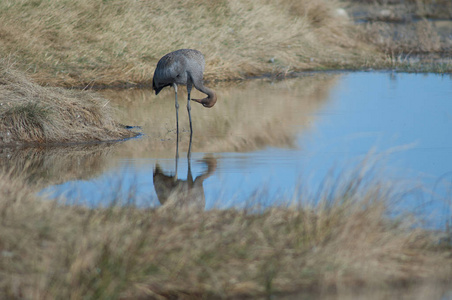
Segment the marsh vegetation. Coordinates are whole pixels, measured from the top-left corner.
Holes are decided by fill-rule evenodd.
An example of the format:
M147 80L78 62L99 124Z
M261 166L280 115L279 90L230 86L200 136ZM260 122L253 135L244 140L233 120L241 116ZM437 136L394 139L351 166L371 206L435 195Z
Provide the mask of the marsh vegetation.
M76 143L115 140L131 137L135 134L113 120L112 111L108 104L108 100L90 91L78 91L55 87L43 87L29 80L25 74L14 69L8 61L0 61L0 146L14 146L28 144L49 144Z
M239 297L260 297L307 294L324 297L351 295L397 294L438 298L446 291L451 278L450 233L445 227L425 228L424 214L414 215L404 204L405 196L421 194L423 187L412 183L400 182L381 174L371 158L348 173L331 173L323 179L320 189L301 180L293 193L270 194L272 183L265 183L265 175L272 172L283 180L294 180L286 166L281 173L257 155L262 180L250 197L240 190L240 208L226 205L233 198L226 192L215 198L219 206L208 204L205 210L174 210L165 205L150 206L152 185L153 161L160 163L162 171L174 170L175 123L172 91L165 92L159 100L142 90L125 91L105 91L101 93L121 109L120 120L138 121L149 136L120 143L34 150L4 149L0 161L4 172L2 192L3 206L2 248L6 275L2 283L6 297L47 298L141 298L176 297L184 298ZM212 110L213 118L205 108L194 109L194 140L193 175L212 172L213 167L196 168L196 163L203 153L209 153L217 159L217 170L205 182L206 201L212 203L208 185L217 179L219 185L226 184L225 174L232 172L227 157L229 151L239 151L238 169L232 176L246 182L246 174L252 175L253 158L243 159L270 147L281 148L284 156L297 147L297 134L315 126L314 120L326 114L318 108L325 107L332 116L339 112L328 107L328 93L345 75L318 74L283 81L255 80L231 86L218 86L217 91L223 95L223 114ZM189 135L187 114L181 121L181 159L178 179L184 180L185 153ZM381 88L381 77L389 81L389 74L372 75L365 72L365 81L378 82L361 89ZM337 155L342 162L346 155L334 139L335 146L323 158ZM52 185L69 192L55 198L46 187ZM69 182L81 183L86 193L71 193ZM274 149L275 163L297 164L288 157L280 157ZM247 122L240 123L242 105L251 111ZM377 98L380 106L393 105L393 101ZM90 197L98 192L103 197L94 204ZM422 76L405 74L398 81L406 77L422 80ZM158 126L158 117L168 123ZM295 157L307 155L299 149ZM363 114L365 121L375 115ZM336 136L340 127L333 123ZM418 105L412 98L407 105ZM122 178L131 178L130 186ZM271 101L279 94L279 102ZM433 153L442 156L436 148ZM373 102L368 98L365 106ZM353 119L349 111L346 118ZM377 113L377 118L387 120ZM231 185L233 191L240 187ZM257 128L266 128L268 133Z
M194 48L206 54L206 80L243 78L264 73L286 73L294 70L336 68L353 66L370 67L382 56L354 37L352 24L335 12L339 5L337 1L217 1L213 3L201 0L148 2L144 1L125 1L121 0L102 2L86 0L71 3L63 0L49 2L40 1L3 1L0 5L0 30L4 42L0 46L0 53L12 56L19 61L22 70L27 70L39 83L75 86L150 83L157 61L165 54L175 49Z
M251 152L269 147L295 149L298 131L310 127L316 111L325 104L325 98L338 79L337 74L307 75L301 85L290 79L305 70L384 69L449 73L452 69L449 56L452 44L447 30L432 21L450 19L451 7L449 1L336 1L332 0L184 1L5 0L0 2L0 132L0 299L105 299L226 298L312 295L326 297L358 294L387 296L397 293L414 298L440 298L449 290L452 277L452 235L449 228L427 228L419 217L405 211L393 212L404 196L423 188L401 185L376 173L372 161L359 165L347 176L325 177L320 189L306 188L283 196L283 205L264 206L265 186L254 193L243 208L232 207L193 211L139 206L135 189L113 195L106 206L83 205L86 198L71 206L53 198L42 188L74 180L85 180L113 167L115 154L128 153L127 159L144 157L150 153L162 159L174 158L174 106L172 90L162 91L158 99L149 100L150 91L144 89L91 91L97 88L150 87L155 66L161 56L178 48L197 48L206 55L206 78L221 97L214 110L193 109L194 150L206 153ZM147 138L135 143L92 143L115 141L137 135L120 123L141 126ZM181 113L181 145L187 145L187 116ZM134 115L124 116L122 107L133 108ZM273 88L258 93L269 81ZM253 82L239 80L261 76Z
M1 172L1 202L0 211L2 218L0 234L2 250L0 290L2 297L44 299L55 298L126 299L167 297L186 298L235 297L296 294L308 291L320 295L344 293L366 288L384 290L399 289L425 284L429 295L436 297L445 291L450 277L450 245L437 242L445 235L414 228L416 220L405 215L392 220L387 217L392 203L396 203L400 194L396 187L378 180L371 180L372 172L363 172L361 168L356 171L353 181L330 181L314 199L307 194L294 195L291 206L276 207L258 212L256 206L243 210L178 211L163 209L140 209L133 205L91 209L81 206L66 206L50 201L41 201L19 177Z
M386 62L380 65L401 71L418 72L425 72L450 73L452 64L450 57L452 50L452 5L450 1L431 1L427 0L419 1L402 0L386 1L373 0L365 1L349 1L348 11L352 17L361 33L361 39L376 46L386 57Z

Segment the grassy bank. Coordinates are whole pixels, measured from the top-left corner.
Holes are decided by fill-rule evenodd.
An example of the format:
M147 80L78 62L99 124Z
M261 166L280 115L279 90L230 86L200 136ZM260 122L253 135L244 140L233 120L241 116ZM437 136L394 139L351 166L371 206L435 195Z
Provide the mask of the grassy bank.
M321 192L313 194L303 193L291 199L296 205L265 210L262 214L254 214L252 209L246 210L177 211L166 209L137 209L132 206L90 210L82 207L68 207L38 198L16 173L2 171L0 175L0 299L137 299L166 297L200 298L252 296L266 296L290 293L312 293L316 295L341 294L353 291L390 291L395 288L406 292L408 288L425 284L435 287L431 292L438 297L443 290L441 286L451 281L451 245L437 244L441 235L413 227L416 223L408 215L392 220L387 216L404 191L357 172L351 181L328 181Z
M89 91L79 91L57 88L43 87L29 80L22 72L16 71L12 65L6 61L0 61L0 146L10 145L76 143L115 140L132 136L135 134L117 123L112 118L112 113L107 100Z
M452 5L447 1L378 1L295 0L221 1L212 2L201 0L177 1L169 0L156 2L119 0L105 1L86 0L71 2L63 0L23 0L19 1L1 1L0 6L0 55L13 57L20 64L20 69L30 74L40 84L72 86L138 84L150 84L156 63L164 54L179 48L196 48L205 53L207 61L206 76L207 80L241 78L264 73L281 74L297 70L388 68L400 67L420 71L451 72L451 64L432 67L408 64L405 60L407 54L450 53L452 46L450 35L445 35L444 40L431 22L416 20L424 18L449 18L452 13ZM366 24L354 25L353 20L364 20ZM346 16L342 8L346 8L350 18ZM394 29L393 22L401 25Z
M332 0L325 0L217 1L213 2L200 0L178 1L129 1L123 0L103 1L85 0L72 2L63 0L50 1L42 0L24 0L20 1L1 1L0 6L0 52L2 56L11 55L21 63L22 70L27 70L39 83L75 86L127 83L150 83L158 59L168 52L181 48L196 48L206 54L206 79L229 79L265 73L283 73L294 70L311 69L366 67L371 66L382 57L357 40L351 23L338 12L339 2Z

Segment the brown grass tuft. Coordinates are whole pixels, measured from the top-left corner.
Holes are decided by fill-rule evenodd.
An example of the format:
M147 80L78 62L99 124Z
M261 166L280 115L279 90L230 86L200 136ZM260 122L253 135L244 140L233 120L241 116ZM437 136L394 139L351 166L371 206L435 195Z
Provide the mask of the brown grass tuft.
M32 82L22 73L14 69L11 64L6 61L0 61L0 145L31 143L75 143L97 141L115 140L132 136L133 134L115 122L112 118L112 112L108 105L109 101L92 92L69 90L58 88L42 87Z

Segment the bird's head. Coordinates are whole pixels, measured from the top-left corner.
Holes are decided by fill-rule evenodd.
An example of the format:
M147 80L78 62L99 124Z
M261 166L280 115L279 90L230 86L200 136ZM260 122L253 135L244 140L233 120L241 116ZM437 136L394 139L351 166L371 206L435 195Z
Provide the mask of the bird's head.
M201 99L192 99L192 100L201 104L205 107L208 108L210 108L214 106L217 100L217 97L215 93L213 91L212 94L205 98Z

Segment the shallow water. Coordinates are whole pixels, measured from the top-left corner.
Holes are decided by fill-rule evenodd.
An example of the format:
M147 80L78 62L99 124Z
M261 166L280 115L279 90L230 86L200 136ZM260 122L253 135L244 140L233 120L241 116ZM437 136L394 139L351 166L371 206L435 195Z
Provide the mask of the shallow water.
M216 207L240 207L257 203L266 207L291 200L294 194L315 194L326 177L345 177L346 172L365 160L375 161L381 177L409 189L414 188L403 207L430 217L430 224L441 227L451 218L452 180L452 80L449 76L382 72L359 72L355 73L315 73L280 81L261 79L215 87L219 100L214 108L206 109L192 102L193 135L190 171L187 156L189 136L185 94L179 92L181 134L177 167L177 177L185 198L191 198L205 209ZM108 205L113 201L129 202L141 206L160 206L153 179L157 164L160 171L155 185L162 199L162 187L176 171L176 152L174 93L168 89L157 96L146 90L104 91L104 95L112 101L123 124L141 126L142 137L117 144L66 149L64 154L34 154L39 172L35 176L47 179L41 192L71 203L82 203L93 206ZM182 182L191 176L199 179L191 186ZM193 98L201 97L201 93L194 93Z

